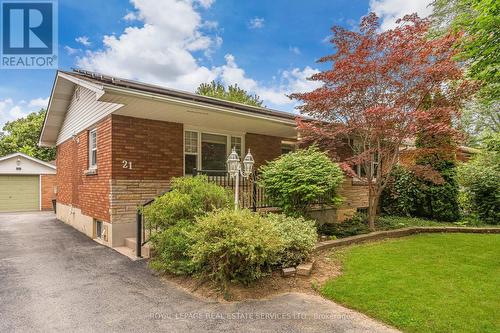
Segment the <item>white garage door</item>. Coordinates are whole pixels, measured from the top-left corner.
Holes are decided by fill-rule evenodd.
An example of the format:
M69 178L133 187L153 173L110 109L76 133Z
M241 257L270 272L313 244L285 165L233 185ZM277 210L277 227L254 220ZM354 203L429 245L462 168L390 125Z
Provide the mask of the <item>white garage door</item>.
M21 211L28 211L39 210L39 175L0 175L0 212Z

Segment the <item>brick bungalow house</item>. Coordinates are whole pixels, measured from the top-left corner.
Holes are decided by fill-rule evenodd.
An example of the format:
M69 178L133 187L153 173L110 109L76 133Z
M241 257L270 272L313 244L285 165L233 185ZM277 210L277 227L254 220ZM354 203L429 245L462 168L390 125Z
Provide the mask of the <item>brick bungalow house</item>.
M250 106L103 75L80 70L71 72L57 71L39 144L43 146L57 147L57 178L56 182L57 218L73 226L87 235L108 246L115 248L125 246L127 238L135 237L135 215L137 207L145 201L155 197L167 189L171 178L191 174L195 168L205 170L224 170L226 158L232 147L236 147L240 156L250 148L258 166L292 149L297 138L294 116L288 113ZM358 208L367 206L366 188L355 184L351 178L346 178L341 193L346 199L341 211L351 213Z

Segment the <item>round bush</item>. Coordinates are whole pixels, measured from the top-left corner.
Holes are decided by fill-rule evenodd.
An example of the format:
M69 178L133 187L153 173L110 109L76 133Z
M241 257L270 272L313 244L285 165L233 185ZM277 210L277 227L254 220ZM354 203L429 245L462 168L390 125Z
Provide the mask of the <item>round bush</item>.
M334 204L336 200L335 192L343 181L344 176L343 172L337 164L333 163L325 152L321 152L316 146L311 147L286 154L260 168L261 176L260 183L265 188L266 193L277 206L281 208L288 215L304 215L310 205L319 199L329 194L331 196L326 200Z
M247 284L269 273L272 266L277 260L277 254L283 247L279 233L264 217L246 210L238 210L226 209L213 212L197 219L196 230L194 234L194 243L190 252L194 264L199 267L202 274L207 276L223 287L229 282L239 282Z
M147 225L156 229L162 230L170 226L174 225L179 221L189 221L194 222L196 216L204 215L209 212L216 209L226 208L231 206L232 196L230 192L224 188L208 181L207 176L197 176L195 177L187 177L173 178L171 186L171 190L163 195L155 199L153 203L145 207L143 211Z
M314 221L308 220L301 217L297 218L286 216L282 214L268 214L265 218L277 231L282 242L281 248L277 255L276 265L280 267L288 267L295 266L306 260L312 252L317 241L317 232Z
M189 252L193 243L193 239L192 234L195 226L189 221L179 221L176 225L172 226L157 234L155 234L151 240L156 253L150 264L153 269L177 274L192 274L195 270L195 266L190 257Z

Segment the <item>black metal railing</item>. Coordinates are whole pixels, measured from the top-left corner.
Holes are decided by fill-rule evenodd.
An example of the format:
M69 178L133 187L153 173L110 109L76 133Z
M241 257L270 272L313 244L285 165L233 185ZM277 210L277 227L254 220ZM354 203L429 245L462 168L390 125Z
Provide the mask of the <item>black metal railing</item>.
M240 177L239 182L239 207L242 208L252 209L254 212L258 209L275 207L274 206L271 201L266 195L263 187L259 185L258 180L259 175L255 170L249 178ZM201 170L193 169L193 175L197 175L202 174L207 176L209 181L213 182L220 186L230 189L234 192L235 188L235 178L230 176L227 171Z
M142 257L142 246L148 243L153 232L158 232L158 227L156 226L153 228L151 224L145 224L144 218L143 209L151 204L155 201L156 197L145 202L139 207L137 208L136 215L136 255L138 258ZM167 192L162 192L158 197L166 193Z

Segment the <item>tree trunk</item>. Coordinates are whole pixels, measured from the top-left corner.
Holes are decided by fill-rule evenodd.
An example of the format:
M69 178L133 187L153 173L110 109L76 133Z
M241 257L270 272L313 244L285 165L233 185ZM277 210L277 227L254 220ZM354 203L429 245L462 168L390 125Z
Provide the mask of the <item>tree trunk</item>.
M376 208L371 202L373 201L371 200L368 210L368 225L370 230L373 231L375 230L375 222L376 212Z
M375 229L375 220L377 215L378 205L379 198L378 191L375 191L370 188L369 192L369 196L368 201L369 199L368 216L368 225L370 230L374 231Z

